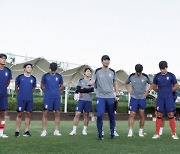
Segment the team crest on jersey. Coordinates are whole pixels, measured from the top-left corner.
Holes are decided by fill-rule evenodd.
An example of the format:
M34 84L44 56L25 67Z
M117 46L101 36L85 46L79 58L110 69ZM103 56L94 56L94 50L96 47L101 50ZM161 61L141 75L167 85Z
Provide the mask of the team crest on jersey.
M169 77L167 75L166 79L169 80Z
M99 100L97 100L97 105L99 102Z
M113 74L109 73L109 77L112 77L112 75Z
M8 74L9 73L5 72L5 76L8 76Z
M144 79L142 79L142 82L144 82Z
M58 78L56 76L56 81L58 81Z
M33 83L33 80L30 80L30 83Z

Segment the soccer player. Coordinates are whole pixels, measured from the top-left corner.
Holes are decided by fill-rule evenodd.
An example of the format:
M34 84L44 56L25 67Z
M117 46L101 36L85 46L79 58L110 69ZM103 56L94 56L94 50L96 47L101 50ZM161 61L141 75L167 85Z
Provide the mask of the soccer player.
M20 128L22 120L24 110L25 112L26 110L25 117L25 131L23 136L28 137L32 136L29 130L30 124L30 119L31 113L33 110L33 93L36 86L36 79L32 74L31 76L32 68L32 64L28 63L27 63L23 65L24 71L24 73L17 76L15 82L15 90L17 93L17 103L18 101L17 108L17 112L18 112L16 120L16 128L15 137L19 137L20 135Z
M153 90L157 92L158 96L157 97L157 104L156 108L157 112L156 126L156 130L155 135L151 138L155 139L160 138L159 132L162 125L162 122L163 112L166 110L168 114L170 129L171 127L172 138L174 139L178 139L178 138L176 134L176 124L174 116L175 108L175 102L172 94L178 90L178 85L177 80L174 74L167 71L168 65L166 61L161 61L159 64L160 71L161 72L156 74L153 80Z
M8 101L7 90L8 85L9 87L10 81L12 78L12 74L10 69L6 67L5 66L7 57L8 56L2 53L0 55L0 137L4 138L8 138L8 136L7 135L3 133L5 125L5 110L7 110L8 106Z
M84 73L84 78L80 79L77 85L77 89L76 92L79 93L79 98L78 102L76 106L76 113L74 118L74 122L73 129L69 134L70 135L76 135L76 132L79 121L82 112L83 113L84 111L84 125L82 133L83 135L87 135L87 129L89 121L89 112L93 111L92 110L92 96L91 92L95 91L94 90L94 87L90 86L88 86L89 81L90 83L91 77L91 69L89 68L85 68Z
M118 96L117 77L115 72L113 69L109 68L110 61L110 57L107 55L103 55L101 59L102 65L104 65L100 68L96 69L92 77L92 80L88 83L92 86L95 82L96 93L97 105L96 103L97 119L98 138L99 140L103 140L102 129L103 125L103 121L102 121L105 110L106 109L108 113L110 122L110 127L111 139L115 138L114 137L115 119L115 99L116 101L119 99Z
M146 97L149 93L149 92L152 88L152 83L150 79L147 74L142 73L143 69L143 67L141 64L137 64L136 66L135 64L135 69L136 73L132 73L128 78L126 81L125 86L127 90L131 95L130 103L129 108L130 112L129 119L129 128L128 137L133 137L133 129L134 119L137 111L138 112L139 110L140 124L139 135L140 137L144 137L143 129L144 127L145 119L144 114L146 106ZM147 89L147 84L151 84L150 85ZM129 85L131 82L131 88Z
M42 77L41 84L41 88L44 92L44 100L43 104L44 108L42 120L42 130L43 128L41 135L43 137L47 135L46 127L47 125L47 120L49 111L55 111L55 128L54 135L57 136L61 136L61 133L59 132L60 118L60 109L61 105L60 100L60 94L63 90L63 79L61 75L57 73L56 74L57 67L57 63L54 63L54 62L50 64L50 72L43 75Z

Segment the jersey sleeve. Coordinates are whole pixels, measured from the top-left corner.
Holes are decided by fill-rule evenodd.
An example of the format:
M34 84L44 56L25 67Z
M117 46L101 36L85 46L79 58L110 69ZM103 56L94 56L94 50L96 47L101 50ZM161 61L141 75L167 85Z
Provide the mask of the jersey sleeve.
M113 80L116 81L117 81L117 75L115 71Z
M128 84L131 82L130 77L130 76L126 79L125 83Z
M96 81L97 77L97 72L94 72L92 76L92 79Z
M58 76L60 77L59 84L63 84L63 79L61 75Z
M45 84L46 81L45 76L46 76L45 73L42 77L41 82L43 84Z
M35 88L37 83L36 80L36 78L34 76L33 88Z
M175 75L173 73L172 76L172 81L173 85L177 83L177 80Z
M18 85L19 87L20 81L20 76L17 76L15 80L15 85Z
M12 78L12 73L10 69L9 72L9 80L8 78L9 82Z
M158 82L157 79L157 75L155 75L153 80L153 84L156 84L157 86Z
M81 81L79 80L77 84L77 86L80 86L81 88Z
M150 84L152 84L152 80L148 77L147 79L147 83Z

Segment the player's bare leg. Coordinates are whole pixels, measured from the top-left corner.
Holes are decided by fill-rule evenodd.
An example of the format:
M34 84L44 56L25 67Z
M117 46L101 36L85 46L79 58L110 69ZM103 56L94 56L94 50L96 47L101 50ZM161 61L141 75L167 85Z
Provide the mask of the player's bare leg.
M57 136L61 136L60 132L59 132L60 118L60 110L55 110L55 128L54 135Z
M46 136L47 135L46 128L47 124L48 116L49 111L48 110L44 110L43 112L42 123L42 131L41 136Z
M76 112L75 115L73 122L73 130L68 134L70 135L73 136L71 135L76 135L76 132L79 121L81 114L81 112Z
M19 132L20 130L20 128L22 120L23 112L18 112L16 120L16 132Z
M144 135L143 130L145 121L144 110L140 109L139 112L140 121L139 124L140 124L139 135L140 137L144 137Z
M25 115L25 131L23 136L28 137L32 136L31 135L29 131L30 123L31 112L26 112Z
M25 117L25 132L29 131L30 124L30 120L31 114L30 112L26 112Z
M87 129L89 121L89 113L84 113L84 125L82 133L83 135L87 135Z
M128 122L129 126L129 130L128 137L133 137L133 128L134 120L136 113L137 112L131 111L129 117L129 121Z

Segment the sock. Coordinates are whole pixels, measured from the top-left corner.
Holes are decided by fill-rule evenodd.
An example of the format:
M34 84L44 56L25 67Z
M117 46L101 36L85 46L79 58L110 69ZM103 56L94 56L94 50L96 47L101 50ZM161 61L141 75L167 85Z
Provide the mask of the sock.
M5 121L1 121L0 128L0 136L4 135L3 134L4 127L5 125Z
M160 128L162 125L162 118L158 117L157 116L156 123L156 134L159 135Z
M139 132L143 132L143 129L141 128L140 127Z
M129 130L129 133L132 133L133 131L131 127Z
M82 129L86 131L87 130L87 126L83 126L85 127Z
M77 128L77 126L73 126L73 131L76 132Z
M176 131L176 123L174 117L169 119L169 124L171 129L172 135L175 135Z

